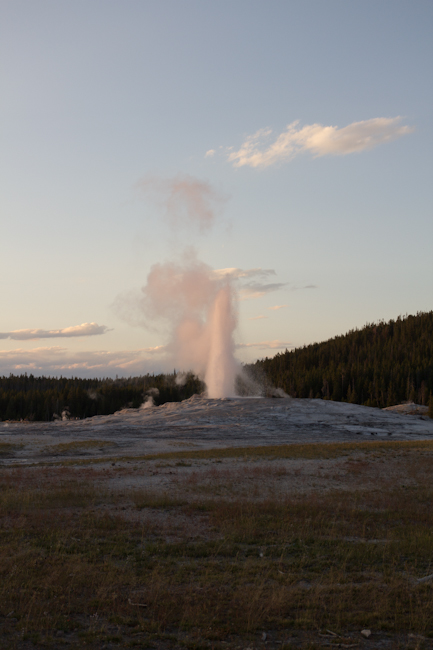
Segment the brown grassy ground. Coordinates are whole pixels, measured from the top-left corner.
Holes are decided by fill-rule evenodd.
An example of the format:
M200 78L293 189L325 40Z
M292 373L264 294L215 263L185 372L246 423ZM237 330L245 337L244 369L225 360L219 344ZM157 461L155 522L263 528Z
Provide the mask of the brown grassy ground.
M118 647L239 649L344 647L399 648L433 648L433 579L419 580L433 573L433 443L367 443L288 446L208 451L188 451L141 458L116 459L109 463L61 461L57 464L0 469L0 648L114 648ZM367 640L360 634L365 628L373 632Z

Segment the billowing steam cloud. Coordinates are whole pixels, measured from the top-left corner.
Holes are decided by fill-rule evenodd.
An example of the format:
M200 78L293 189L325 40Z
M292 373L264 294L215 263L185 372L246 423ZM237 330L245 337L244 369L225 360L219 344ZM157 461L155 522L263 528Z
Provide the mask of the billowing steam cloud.
M210 229L227 199L224 195L211 186L208 182L197 179L187 174L179 174L173 178L165 179L153 176L145 177L137 183L137 187L162 208L167 219L173 228L181 228L190 223L197 226L203 232Z
M209 397L215 398L234 396L235 378L240 366L234 358L233 332L236 326L235 294L230 278L216 274L210 267L197 259L194 253L188 252L180 262L157 263L151 268L146 284L141 290L141 294L134 299L131 295L118 298L116 305L118 311L129 319L150 326L156 323L164 323L169 335L170 342L166 347L166 351L171 354L176 367L193 371L205 380Z
M275 270L258 268L246 270L231 268L215 270L199 260L191 247L174 261L154 264L149 272L146 283L138 294L131 292L118 297L113 306L118 313L131 324L159 330L165 328L168 342L162 349L180 371L193 371L205 381L209 398L218 398L234 396L237 376L241 373L241 368L234 356L235 346L233 337L237 322L236 304L238 297L235 286L239 287L243 299L258 297L281 288L286 285L268 281L269 276L275 276ZM169 222L176 228L194 224L201 231L210 229L225 198L207 183L186 175L179 175L172 179L146 178L139 183L139 188L161 205Z
M140 324L150 328L164 324L170 342L163 349L172 359L177 368L186 371L192 370L205 380L209 397L216 398L234 395L238 364L234 357L233 333L236 326L235 294L231 276L215 273L210 267L197 259L193 249L189 249L175 261L154 264L139 295L130 294L118 297L114 305L117 312L132 324ZM138 188L154 201L161 206L168 221L175 230L192 225L202 232L210 229L226 198L208 183L184 174L170 179L148 177L138 182Z
M236 268L214 270L196 258L194 251L184 252L180 261L154 264L151 269L145 285L139 293L131 292L118 297L115 302L114 307L118 314L133 325L142 325L149 329L166 330L169 343L163 347L163 352L171 358L174 365L182 370L192 370L205 381L209 397L214 398L233 396L235 391L236 376L241 373L241 368L234 356L235 349L241 347L255 347L277 349L288 345L275 341L235 346L233 336L237 321L236 314L236 303L240 292L242 299L259 297L265 293L277 290L285 285L278 283L252 282L251 278L266 278L275 274L275 270L257 268L244 270Z

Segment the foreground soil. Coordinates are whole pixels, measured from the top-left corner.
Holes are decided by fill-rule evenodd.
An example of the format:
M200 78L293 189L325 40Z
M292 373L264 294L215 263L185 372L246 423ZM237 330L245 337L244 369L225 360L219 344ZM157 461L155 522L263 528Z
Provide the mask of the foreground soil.
M8 464L0 468L0 647L5 649L62 648L189 648L269 650L295 648L433 648L433 442L420 440L264 446L175 451L151 456L98 457L93 448L90 456L77 458L74 443L65 443L54 458L27 466Z

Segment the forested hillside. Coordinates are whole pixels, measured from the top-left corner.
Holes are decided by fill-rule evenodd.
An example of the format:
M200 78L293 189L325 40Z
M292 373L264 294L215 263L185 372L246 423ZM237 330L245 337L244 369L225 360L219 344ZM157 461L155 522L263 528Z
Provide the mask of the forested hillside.
M351 331L346 335L279 354L272 358L258 361L252 367L253 372L264 372L270 382L294 397L322 398L380 407L394 405L408 400L426 405L433 396L433 311L412 316L400 317L387 323L368 324L363 329Z
M0 377L0 419L21 420L19 419L48 421L54 419L74 417L79 418L110 414L125 407L138 407L147 399L152 398L157 405L170 401L180 401L204 390L204 384L191 373L181 376L174 373L166 375L162 374L125 379L78 379L37 377L24 375L4 377Z

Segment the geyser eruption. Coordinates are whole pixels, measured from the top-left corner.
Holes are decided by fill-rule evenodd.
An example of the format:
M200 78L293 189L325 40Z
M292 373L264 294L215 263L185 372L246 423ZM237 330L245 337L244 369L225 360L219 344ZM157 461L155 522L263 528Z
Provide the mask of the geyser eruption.
M185 371L191 370L205 381L209 398L234 397L236 376L241 370L234 357L233 333L236 326L235 294L230 273L216 272L196 258L195 253L188 249L179 262L158 263L153 265L148 276L146 285L142 288L140 297L118 298L116 307L128 321L150 327L152 323L165 322L170 342L164 347L177 367ZM202 233L210 229L227 198L208 183L185 174L180 174L172 178L145 177L136 186L161 209L173 233L180 235L183 230L192 226ZM137 319L137 306L140 315Z
M139 302L147 323L151 321L164 321L169 331L170 341L166 348L170 352L177 367L194 372L205 381L209 398L233 397L235 393L235 378L240 369L234 357L233 334L236 326L235 293L229 278L216 273L208 266L196 259L195 254L186 255L182 264L173 262L155 264L150 271Z
M233 332L236 325L236 321L233 315L232 293L230 285L228 284L220 289L215 297L209 316L208 326L210 339L208 356L205 375L205 381L209 397L216 398L234 396L234 384L237 371L237 366L234 356Z

